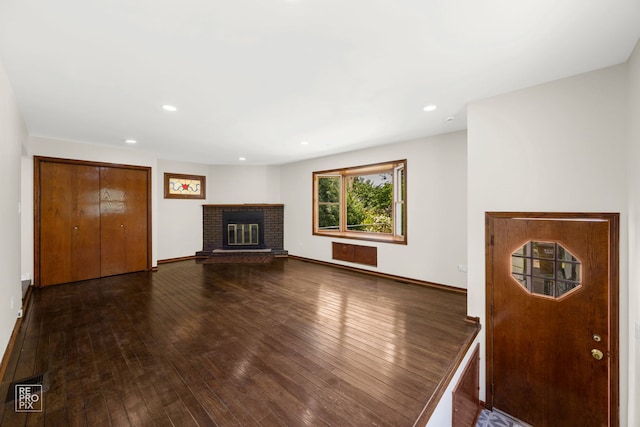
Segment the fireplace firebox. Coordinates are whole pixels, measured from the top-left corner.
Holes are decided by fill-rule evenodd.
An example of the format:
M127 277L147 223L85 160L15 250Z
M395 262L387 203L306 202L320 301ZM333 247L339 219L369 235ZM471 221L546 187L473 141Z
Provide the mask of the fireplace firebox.
M224 211L222 214L222 223L223 249L261 249L265 248L264 237L264 214L260 211Z

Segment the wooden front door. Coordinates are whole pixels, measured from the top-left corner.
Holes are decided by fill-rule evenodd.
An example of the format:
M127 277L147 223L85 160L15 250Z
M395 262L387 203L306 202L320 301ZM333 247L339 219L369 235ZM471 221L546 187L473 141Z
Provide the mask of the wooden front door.
M100 171L101 181L100 199L101 221L101 276L106 276L145 270L148 264L148 219L147 215L149 186L147 170L103 167Z
M487 213L487 404L537 427L552 426L618 426L618 214L588 215Z

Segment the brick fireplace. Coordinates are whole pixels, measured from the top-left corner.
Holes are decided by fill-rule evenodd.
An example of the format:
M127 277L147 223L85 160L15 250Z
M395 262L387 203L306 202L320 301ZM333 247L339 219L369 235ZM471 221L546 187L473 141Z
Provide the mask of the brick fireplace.
M199 256L210 256L213 252L236 251L253 251L270 252L276 256L286 256L287 252L283 247L284 204L208 204L203 206L203 249L195 254Z

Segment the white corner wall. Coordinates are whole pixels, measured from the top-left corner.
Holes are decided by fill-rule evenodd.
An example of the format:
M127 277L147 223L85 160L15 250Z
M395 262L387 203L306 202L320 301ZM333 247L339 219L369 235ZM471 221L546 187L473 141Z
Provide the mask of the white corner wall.
M485 326L485 211L621 212L620 249L620 377L621 425L627 425L628 385L629 362L628 358L629 330L628 326L627 233L627 130L627 66L623 64L526 89L470 104L468 111L468 315L479 317ZM485 398L485 368L481 365L481 399ZM485 330L481 334L481 360L486 360L484 352Z
M16 322L18 313L22 306L21 277L21 253L19 249L21 242L21 185L21 159L22 147L27 137L26 128L21 116L11 87L2 64L0 62L0 181L4 183L2 202L0 206L0 263L0 348L4 354Z
M285 228L284 245L291 255L352 266L373 271L462 288L466 288L466 273L457 270L458 265L466 265L466 132L462 131L409 142L397 143L348 153L289 164L281 167L281 191L285 212ZM312 175L314 171L371 164L407 158L407 215L408 245L340 239L312 235ZM378 268L332 260L331 244L335 240L378 247Z
M629 126L628 153L629 191L629 330L629 378L629 426L640 427L640 40L628 62L629 109L628 116Z

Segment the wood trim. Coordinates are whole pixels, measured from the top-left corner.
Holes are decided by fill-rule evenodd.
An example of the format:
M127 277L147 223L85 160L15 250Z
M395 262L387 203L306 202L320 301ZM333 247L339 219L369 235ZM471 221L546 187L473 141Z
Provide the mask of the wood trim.
M206 176L200 175L192 175L173 173L165 172L163 181L164 191L164 199L206 199ZM175 178L191 180L198 180L200 184L201 188L200 194L193 195L187 194L174 194L170 193L169 184L171 178Z
M494 328L492 312L493 290L493 252L492 248L493 244L493 220L496 216L491 213L485 213L485 325L486 323L485 338L486 348L485 352L486 378L485 376L486 400L488 409L493 409L493 337L493 332Z
M620 262L619 243L619 214L608 214L610 223L610 255L611 259L610 282L610 288L611 320L610 324L611 330L611 334L615 339L610 340L612 353L611 360L611 378L610 383L611 409L611 426L620 426L619 414L620 410L619 393L620 372L619 371L619 359L620 355L619 346L619 269Z
M479 317L471 316L467 315L465 321L469 322L467 323L480 324L480 319Z
M407 241L406 237L402 240L391 235L379 233L370 233L357 231L353 232L328 231L322 232L313 231L312 234L316 236L335 238L339 238L384 243L407 245Z
M190 260L194 260L200 258L209 258L205 256L199 257L192 255L190 256L179 257L160 260L157 261L158 264L165 264L175 262Z
M41 221L40 208L40 162L53 160L51 158L39 157L35 156L34 159L34 165L33 196L34 222L34 232L33 236L34 242L34 271L33 286L39 286L40 282L40 239L39 237L41 233L40 228Z
M413 427L424 426L426 425L440 401L452 379L477 336L481 328L479 324L475 332L460 350L456 356L447 373L436 387L436 389L429 400L424 407L422 412L413 424Z
M476 425L479 416L482 408L479 398L479 370L480 364L479 347L477 343L453 390L452 404L453 408L452 421L452 427ZM471 423L466 423L471 419Z
M152 169L148 166L132 165L129 164L111 163L93 161L89 161L73 159L60 158L41 156L34 156L34 161L38 160L37 164L40 162L47 162L60 163L82 165L88 166L105 167L111 167L129 169L134 169L141 170Z
M311 208L311 213L312 235L317 235L316 229L318 228L319 220L319 214L318 211L320 210L315 207L319 205L318 198L318 190L316 174L312 172L311 177L311 189L312 193Z
M314 171L313 174L328 174L333 172L338 173L346 173L346 171L353 171L353 174L356 175L363 173L369 172L371 169L376 170L383 166L388 165L392 168L397 164L404 163L406 168L407 159L396 159L398 160L387 161L374 163L363 165L329 169L325 170L318 171Z
M153 229L152 226L152 214L153 210L152 199L152 167L144 167L147 171L147 271L151 270L152 268L153 251L152 240Z
M493 409L493 391L491 385L493 378L493 319L491 314L493 297L493 253L492 249L493 219L518 218L526 219L539 218L565 220L574 218L579 219L599 219L607 221L609 225L610 273L609 272L610 325L611 367L609 388L610 404L610 426L616 427L620 425L619 408L620 404L619 397L620 368L619 361L619 268L620 261L619 243L619 213L607 212L603 213L589 212L485 212L485 277L486 281L485 294L485 312L487 328L486 333L486 408Z
M397 281L401 283L419 285L457 293L467 294L467 290L465 289L437 283L424 281L416 279L374 271L344 265L331 262L318 260L290 254L289 253L288 258L296 259L305 262L309 262L349 270L356 272L393 280Z
M40 215L40 164L46 162L68 164L126 169L130 169L146 171L147 177L147 264L146 271L152 270L152 168L148 166L131 165L89 161L40 156L34 156L34 181L33 185L34 221L34 275L33 286L40 287L40 238L40 224L41 220Z
M229 207L233 208L236 207L240 208L245 207L284 207L284 204L267 204L269 203L261 204L254 204L248 203L250 204L203 204L203 206L218 207L222 207L224 208Z

